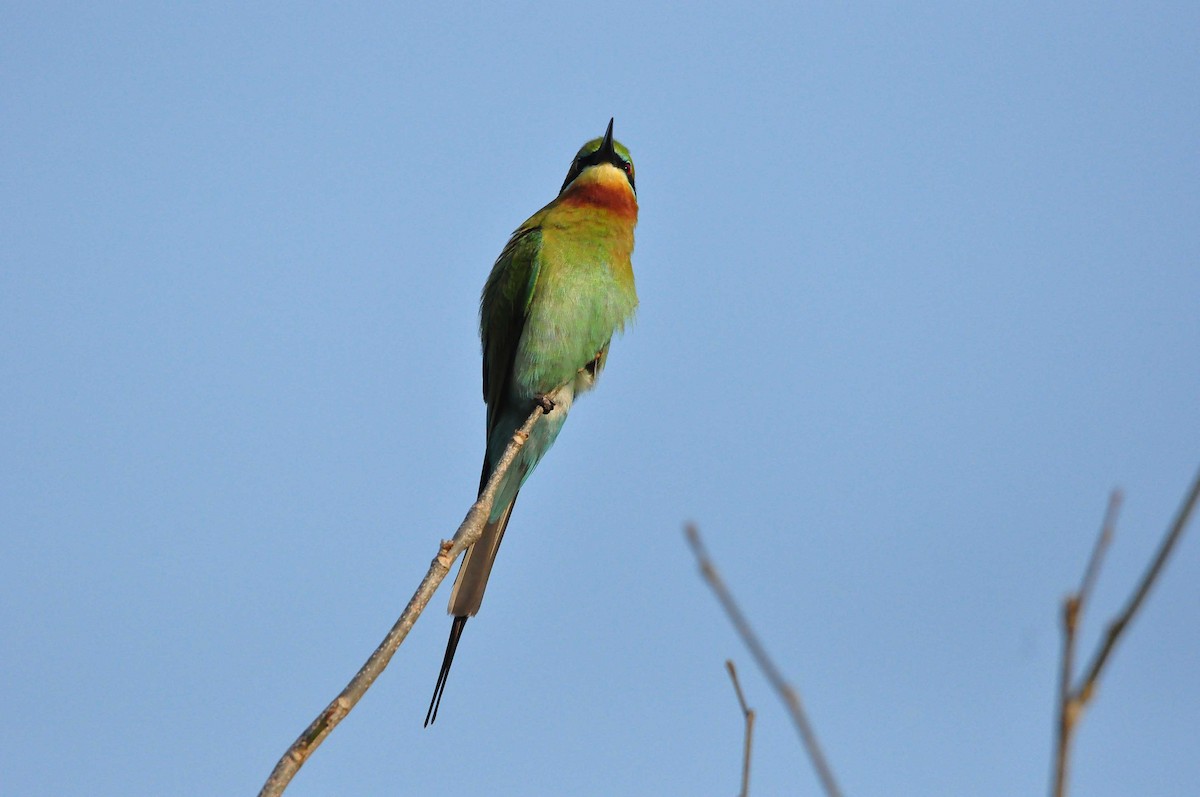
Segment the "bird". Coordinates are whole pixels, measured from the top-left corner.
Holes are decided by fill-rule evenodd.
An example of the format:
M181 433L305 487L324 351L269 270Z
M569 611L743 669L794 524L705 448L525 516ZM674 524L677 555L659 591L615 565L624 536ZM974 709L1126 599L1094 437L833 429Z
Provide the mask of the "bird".
M614 139L611 117L604 135L586 142L574 157L557 197L516 228L495 262L482 290L480 305L483 395L487 408L486 447L479 490L481 494L513 436L538 405L542 409L523 448L500 483L480 538L467 550L453 586L448 611L454 618L441 667L425 721L426 728L435 721L453 659L467 620L477 613L520 488L553 444L576 397L592 388L605 364L611 339L631 319L638 304L631 258L638 213L634 166L628 149Z

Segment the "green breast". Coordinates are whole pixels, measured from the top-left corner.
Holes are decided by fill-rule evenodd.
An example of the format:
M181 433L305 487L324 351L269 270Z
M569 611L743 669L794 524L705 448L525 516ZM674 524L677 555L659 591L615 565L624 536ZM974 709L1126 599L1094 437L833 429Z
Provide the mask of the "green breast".
M542 241L538 257L540 264L536 285L514 364L514 392L526 397L549 391L573 377L577 371L592 360L632 315L638 303L630 260L633 244L633 225L591 211L561 208L542 219Z

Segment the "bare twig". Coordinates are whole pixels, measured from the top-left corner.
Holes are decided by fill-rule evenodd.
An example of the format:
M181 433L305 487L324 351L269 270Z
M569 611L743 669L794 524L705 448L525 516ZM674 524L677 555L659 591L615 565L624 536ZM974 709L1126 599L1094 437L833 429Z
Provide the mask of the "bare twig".
M1079 590L1065 599L1063 610L1063 631L1064 641L1062 669L1060 674L1058 728L1056 743L1054 775L1051 794L1055 797L1065 797L1067 790L1067 775L1072 737L1079 719L1094 694L1100 676L1119 640L1141 607L1150 590L1156 582L1188 523L1200 496L1200 473L1197 473L1170 527L1164 537L1153 559L1122 610L1109 625L1097 650L1079 683L1072 687L1075 642L1081 617L1100 566L1100 562L1112 536L1120 495L1116 491L1111 498L1103 526L1092 553Z
M1122 498L1120 490L1114 490L1110 495L1108 506L1078 591L1066 597L1063 604L1063 649L1059 682L1059 706L1053 794L1057 796L1064 794L1072 738L1080 707L1074 701L1071 688L1078 631L1084 610L1099 572L1105 554L1114 534L1115 524Z
M523 425L517 430L481 493L466 515L452 539L442 543L426 574L404 610L384 639L337 698L326 707L288 749L278 762L260 792L258 797L277 797L282 794L299 769L336 726L356 704L386 667L460 554L479 539L501 481L527 440L536 421L545 412L541 406L535 406Z
M745 721L741 789L738 797L748 797L753 732L755 716L754 710L748 707L732 660L726 660L726 667L732 681Z
M690 523L685 529L685 533L699 564L702 575L718 599L727 615L763 673L784 703L795 726L827 797L840 797L841 792L819 744L817 737L805 713L799 694L784 678L765 650L718 573L704 546L696 527Z
M1088 667L1080 693L1086 701L1118 640L1140 607L1158 577L1186 526L1200 496L1200 473L1198 473L1168 532L1130 599L1117 617L1108 627L1103 644Z

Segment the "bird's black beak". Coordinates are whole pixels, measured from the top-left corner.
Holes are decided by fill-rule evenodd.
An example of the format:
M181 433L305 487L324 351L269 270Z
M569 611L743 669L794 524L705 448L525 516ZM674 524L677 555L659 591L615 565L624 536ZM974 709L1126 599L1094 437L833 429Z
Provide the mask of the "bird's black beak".
M613 145L613 118L610 118L603 140L596 154L598 162L617 163L616 151Z
M560 193L565 190L586 168L603 163L608 163L626 172L632 188L633 181L624 159L616 152L613 136L613 121L611 117L599 148L584 156L583 149L573 162L561 189Z

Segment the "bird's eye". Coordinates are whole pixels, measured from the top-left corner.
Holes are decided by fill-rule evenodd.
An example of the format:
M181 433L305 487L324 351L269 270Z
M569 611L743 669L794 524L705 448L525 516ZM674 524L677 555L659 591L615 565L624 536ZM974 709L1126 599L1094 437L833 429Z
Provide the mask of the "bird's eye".
M626 174L632 175L633 171L632 163L627 161L623 163L622 167Z

